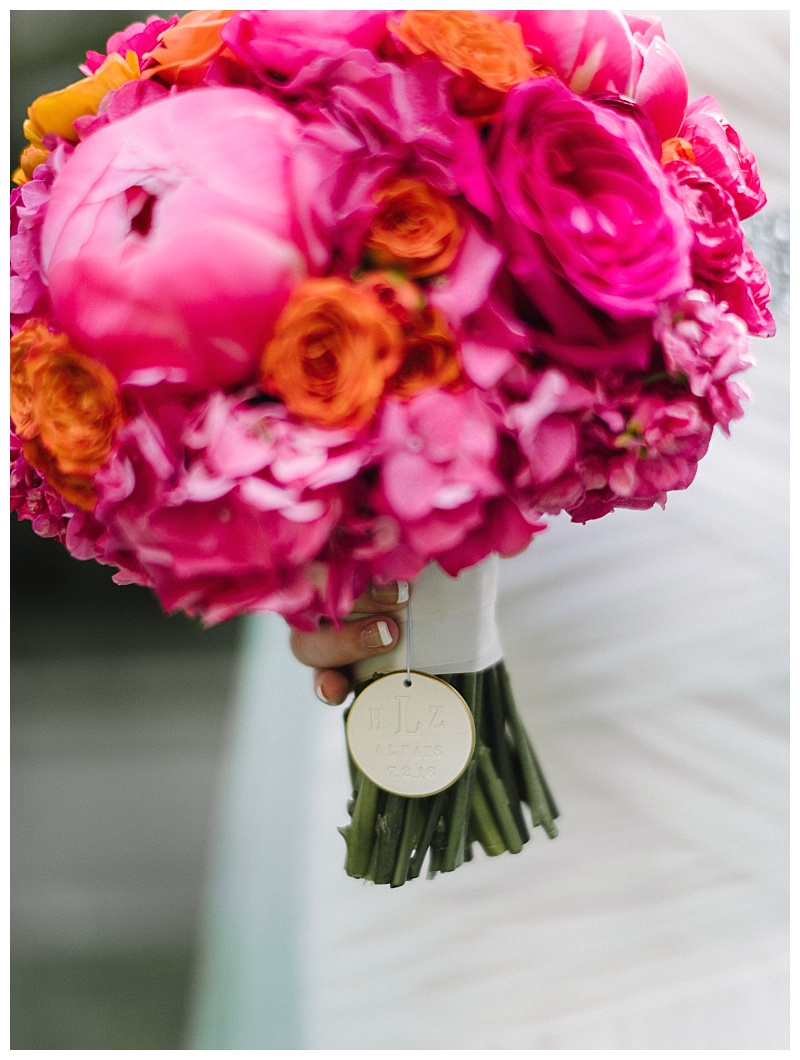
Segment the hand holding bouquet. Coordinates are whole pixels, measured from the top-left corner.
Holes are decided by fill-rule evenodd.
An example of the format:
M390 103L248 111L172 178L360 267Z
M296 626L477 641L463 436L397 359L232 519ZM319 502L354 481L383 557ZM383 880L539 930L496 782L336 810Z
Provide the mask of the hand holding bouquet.
M604 11L197 12L133 25L110 38L106 55L88 53L81 81L33 102L11 205L11 505L39 534L59 538L73 555L115 566L115 580L150 586L165 606L213 624L245 612L276 611L301 630L344 620L367 585L470 572L489 557L517 554L557 512L584 523L621 507L646 509L690 484L716 425L727 433L748 394L735 376L749 365L748 335L772 335L768 281L740 226L765 203L754 159L709 96L689 103L685 73L656 21ZM553 835L555 808L519 719L498 653L455 671L433 661L422 669L448 674L473 713L476 751L455 786L417 799L380 790L355 766L347 871L396 884L418 873L428 850L433 868L452 868L468 856L473 837L490 853L519 849L529 835L520 804Z

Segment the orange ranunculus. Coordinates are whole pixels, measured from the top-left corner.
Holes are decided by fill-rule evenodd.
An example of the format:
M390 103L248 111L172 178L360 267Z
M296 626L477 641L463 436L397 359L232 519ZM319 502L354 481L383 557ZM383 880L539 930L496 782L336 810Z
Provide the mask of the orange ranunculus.
M387 384L387 392L405 400L421 390L436 388L452 389L463 382L456 341L448 326L445 316L439 309L429 306L417 315L414 325L406 329L403 359L399 369Z
M97 498L91 476L65 474L60 468L55 458L44 447L38 437L22 443L23 454L30 465L35 468L41 475L65 500L87 511L94 510Z
M665 165L673 161L680 160L688 161L693 164L695 163L695 154L690 142L683 138L676 136L664 141L662 145L662 151L661 164Z
M10 414L17 436L22 440L28 440L36 436L38 429L34 416L32 391L26 365L26 357L37 348L40 341L39 336L41 329L48 330L42 321L28 320L23 325L20 331L10 338Z
M392 26L400 40L416 55L433 54L447 67L460 75L471 74L488 88L503 92L541 72L525 46L519 25L478 11L440 10L436 11L408 10L403 13L399 23Z
M421 288L400 272L374 270L363 273L357 280L357 285L360 290L368 292L379 301L398 323L402 329L412 325L414 318L425 305L425 297Z
M20 167L25 178L30 179L34 168L47 157L46 149L42 148L42 137L49 133L54 133L70 142L78 142L73 122L78 118L97 113L100 103L108 92L141 77L138 58L135 52L129 51L124 58L115 52L109 55L95 73L62 89L39 96L28 109L28 117L23 126L23 132L35 151L23 151ZM18 171L15 175L18 183L24 183Z
M398 368L402 352L402 336L398 324L377 298L348 281L337 277L304 280L294 291L277 323L274 336L263 353L261 386L266 392L280 397L290 412L306 422L329 428L364 426L375 412L384 391L386 381Z
M91 476L104 465L110 454L116 433L123 419L116 380L103 364L73 350L67 336L50 332L43 321L28 321L11 342L12 357L11 410L16 429L26 441L35 440L50 456L59 473L64 476Z
M171 84L186 86L195 86L201 83L211 63L226 50L227 46L220 36L221 31L235 11L220 11L194 10L182 17L176 24L164 31L156 48L146 56L154 64L147 69L145 76L149 77L156 76Z
M463 233L456 211L449 198L421 181L404 177L394 178L374 195L379 208L365 239L365 244L375 262L380 266L400 268L411 278L427 277L443 271L455 258Z

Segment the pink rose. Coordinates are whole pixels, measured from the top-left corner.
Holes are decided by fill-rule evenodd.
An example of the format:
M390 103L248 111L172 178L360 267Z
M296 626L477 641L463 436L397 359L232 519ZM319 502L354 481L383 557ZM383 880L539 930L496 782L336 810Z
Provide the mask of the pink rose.
M616 11L527 10L515 12L515 19L522 29L523 39L538 61L549 68L577 94L588 96L620 95L637 103L652 122L662 141L677 134L688 102L688 81L680 60L665 40L659 19L628 17Z
M692 235L675 192L636 122L610 108L579 98L553 77L545 77L512 89L491 149L494 181L509 216L505 233L512 247L511 270L517 274L525 270L527 257L544 258L589 302L621 321L652 315L660 300L687 288L690 284L689 253Z
M236 386L256 375L260 354L293 287L305 274L305 262L294 240L291 161L298 137L298 122L284 109L246 89L216 88L173 95L110 124L79 144L54 183L42 234L42 267L61 326L81 349L106 364L122 382L152 383L165 378L191 389Z
M696 100L689 107L679 134L691 144L697 165L731 195L741 219L745 219L759 211L766 204L766 196L761 187L755 158L725 118L713 97L706 95Z

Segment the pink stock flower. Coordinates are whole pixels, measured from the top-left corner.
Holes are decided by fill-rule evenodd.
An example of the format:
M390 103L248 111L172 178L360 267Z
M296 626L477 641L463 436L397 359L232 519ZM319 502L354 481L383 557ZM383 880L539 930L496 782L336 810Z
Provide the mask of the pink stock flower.
M766 196L761 186L755 158L723 115L714 97L706 95L694 101L688 108L679 134L691 144L697 165L732 196L741 220L743 220L759 211L766 204Z
M652 314L660 300L687 288L690 283L689 258L691 232L674 191L637 124L609 108L578 98L553 77L536 79L510 91L502 122L496 129L492 150L493 179L509 216L504 232L512 248L511 271L524 271L530 255L550 257L555 270L589 302L622 322Z
M639 18L608 10L574 11L525 10L513 13L522 30L523 38L537 61L548 67L577 94L587 96L619 95L637 103L653 123L662 141L677 134L688 102L688 81L680 60L664 39L661 23L657 19Z
M743 415L741 403L748 393L740 383L729 380L732 374L743 371L752 364L746 328L741 319L713 302L705 291L693 290L662 305L654 321L654 335L661 345L667 370L674 377L685 377L690 391L695 395L706 399L714 418L728 434L730 421Z
M661 382L645 390L641 380L621 379L606 386L598 386L593 414L584 418L576 467L583 480L584 490L581 500L566 507L572 520L583 523L601 517L616 508L647 509L656 504L664 506L668 492L687 488L694 479L698 462L706 454L714 423L707 405L677 384Z
M79 145L54 183L42 234L42 268L62 327L82 350L106 364L122 382L154 382L166 378L193 390L246 383L256 374L260 354L293 287L305 273L305 263L292 235L294 210L290 166L299 131L295 118L272 102L246 89L218 88L169 96L101 129Z

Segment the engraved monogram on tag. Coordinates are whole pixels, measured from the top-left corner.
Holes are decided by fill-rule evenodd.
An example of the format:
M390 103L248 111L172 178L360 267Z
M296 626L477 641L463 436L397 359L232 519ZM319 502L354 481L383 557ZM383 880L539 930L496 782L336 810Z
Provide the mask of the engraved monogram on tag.
M369 684L354 701L347 718L347 738L350 752L358 768L379 787L394 794L410 797L422 797L438 793L453 784L465 770L472 756L475 743L475 731L473 717L463 697L444 681L426 674L404 671L386 675Z

